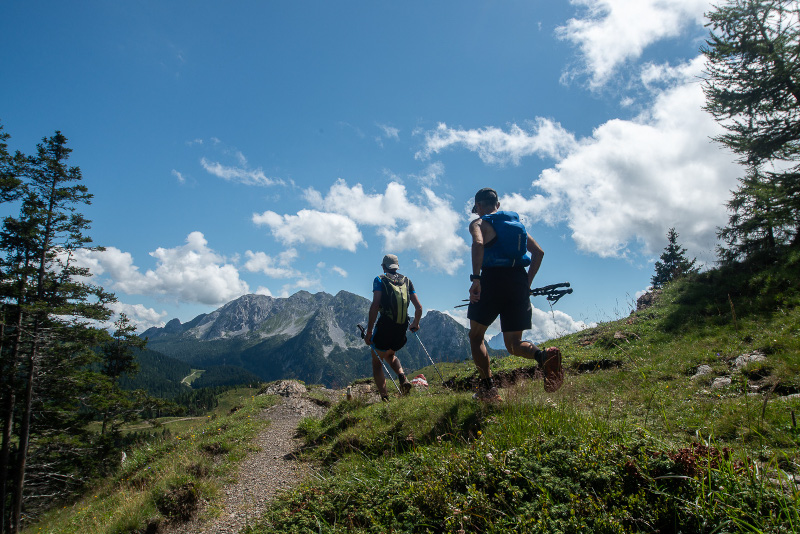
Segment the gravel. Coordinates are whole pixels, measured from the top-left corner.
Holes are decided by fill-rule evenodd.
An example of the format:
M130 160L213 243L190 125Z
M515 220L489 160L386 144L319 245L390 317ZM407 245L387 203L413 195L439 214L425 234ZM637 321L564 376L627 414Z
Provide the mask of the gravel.
M321 418L327 409L308 398L289 381L285 381L279 403L265 410L261 416L270 421L270 425L254 440L260 450L249 455L240 463L236 482L223 487L223 496L214 503L204 502L188 523L162 525L159 531L168 534L236 534L248 524L253 524L260 516L272 498L282 491L292 488L309 476L313 469L309 464L295 460L293 454L301 444L299 440L294 438L300 420L307 417ZM321 390L334 402L341 393L330 390Z

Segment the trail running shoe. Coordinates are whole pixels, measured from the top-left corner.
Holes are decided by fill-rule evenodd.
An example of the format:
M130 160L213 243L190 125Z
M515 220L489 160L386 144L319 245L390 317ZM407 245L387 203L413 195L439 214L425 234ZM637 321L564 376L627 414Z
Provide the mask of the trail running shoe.
M413 387L411 383L407 381L405 381L400 384L401 390L403 395L408 395Z
M561 354L559 348L551 347L546 350L545 361L543 365L544 377L544 390L547 392L555 392L563 385L564 377Z
M503 400L498 391L497 387L493 387L489 389L485 389L481 388L473 395L473 399L478 400L482 402L489 403L501 403Z

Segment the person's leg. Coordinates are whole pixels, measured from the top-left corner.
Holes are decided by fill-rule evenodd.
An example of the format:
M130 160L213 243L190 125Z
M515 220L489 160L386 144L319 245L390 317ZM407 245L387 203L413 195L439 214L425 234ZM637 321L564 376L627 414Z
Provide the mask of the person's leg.
M516 331L512 332L503 332L503 335L506 348L510 354L524 358L536 360L543 370L544 380L544 389L548 392L553 392L559 389L563 383L564 375L560 350L555 347L550 347L541 352L539 348L534 344L528 341L522 341L522 331Z
M470 324L469 338L472 357L482 379L486 379L491 377L490 362L487 349L486 349L484 337L488 326L479 323L471 319Z
M384 359L397 374L400 384L401 391L404 395L410 393L412 386L406 377L401 363L395 352L391 349L385 352Z
M539 348L531 342L522 340L522 331L515 331L513 332L503 332L503 338L507 351L512 355L529 359L535 359L535 355ZM541 364L542 362L537 362Z
M388 398L388 394L386 386L386 380L384 374L383 367L377 356L373 352L372 357L372 367L374 380L377 388L382 399L383 398Z

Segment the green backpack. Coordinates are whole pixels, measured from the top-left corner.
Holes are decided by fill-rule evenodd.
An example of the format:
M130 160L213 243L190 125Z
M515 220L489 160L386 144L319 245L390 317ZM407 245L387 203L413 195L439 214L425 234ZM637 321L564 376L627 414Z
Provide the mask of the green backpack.
M409 279L399 274L391 277L386 275L380 276L383 286L381 306L381 313L389 318L394 322L398 324L404 324L408 322L409 288Z

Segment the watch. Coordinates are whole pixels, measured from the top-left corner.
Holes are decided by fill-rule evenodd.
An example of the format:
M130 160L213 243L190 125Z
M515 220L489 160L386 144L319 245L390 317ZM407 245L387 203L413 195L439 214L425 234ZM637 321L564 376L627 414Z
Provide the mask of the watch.
M481 275L475 275L471 274L470 277L470 281L479 280L481 280Z

